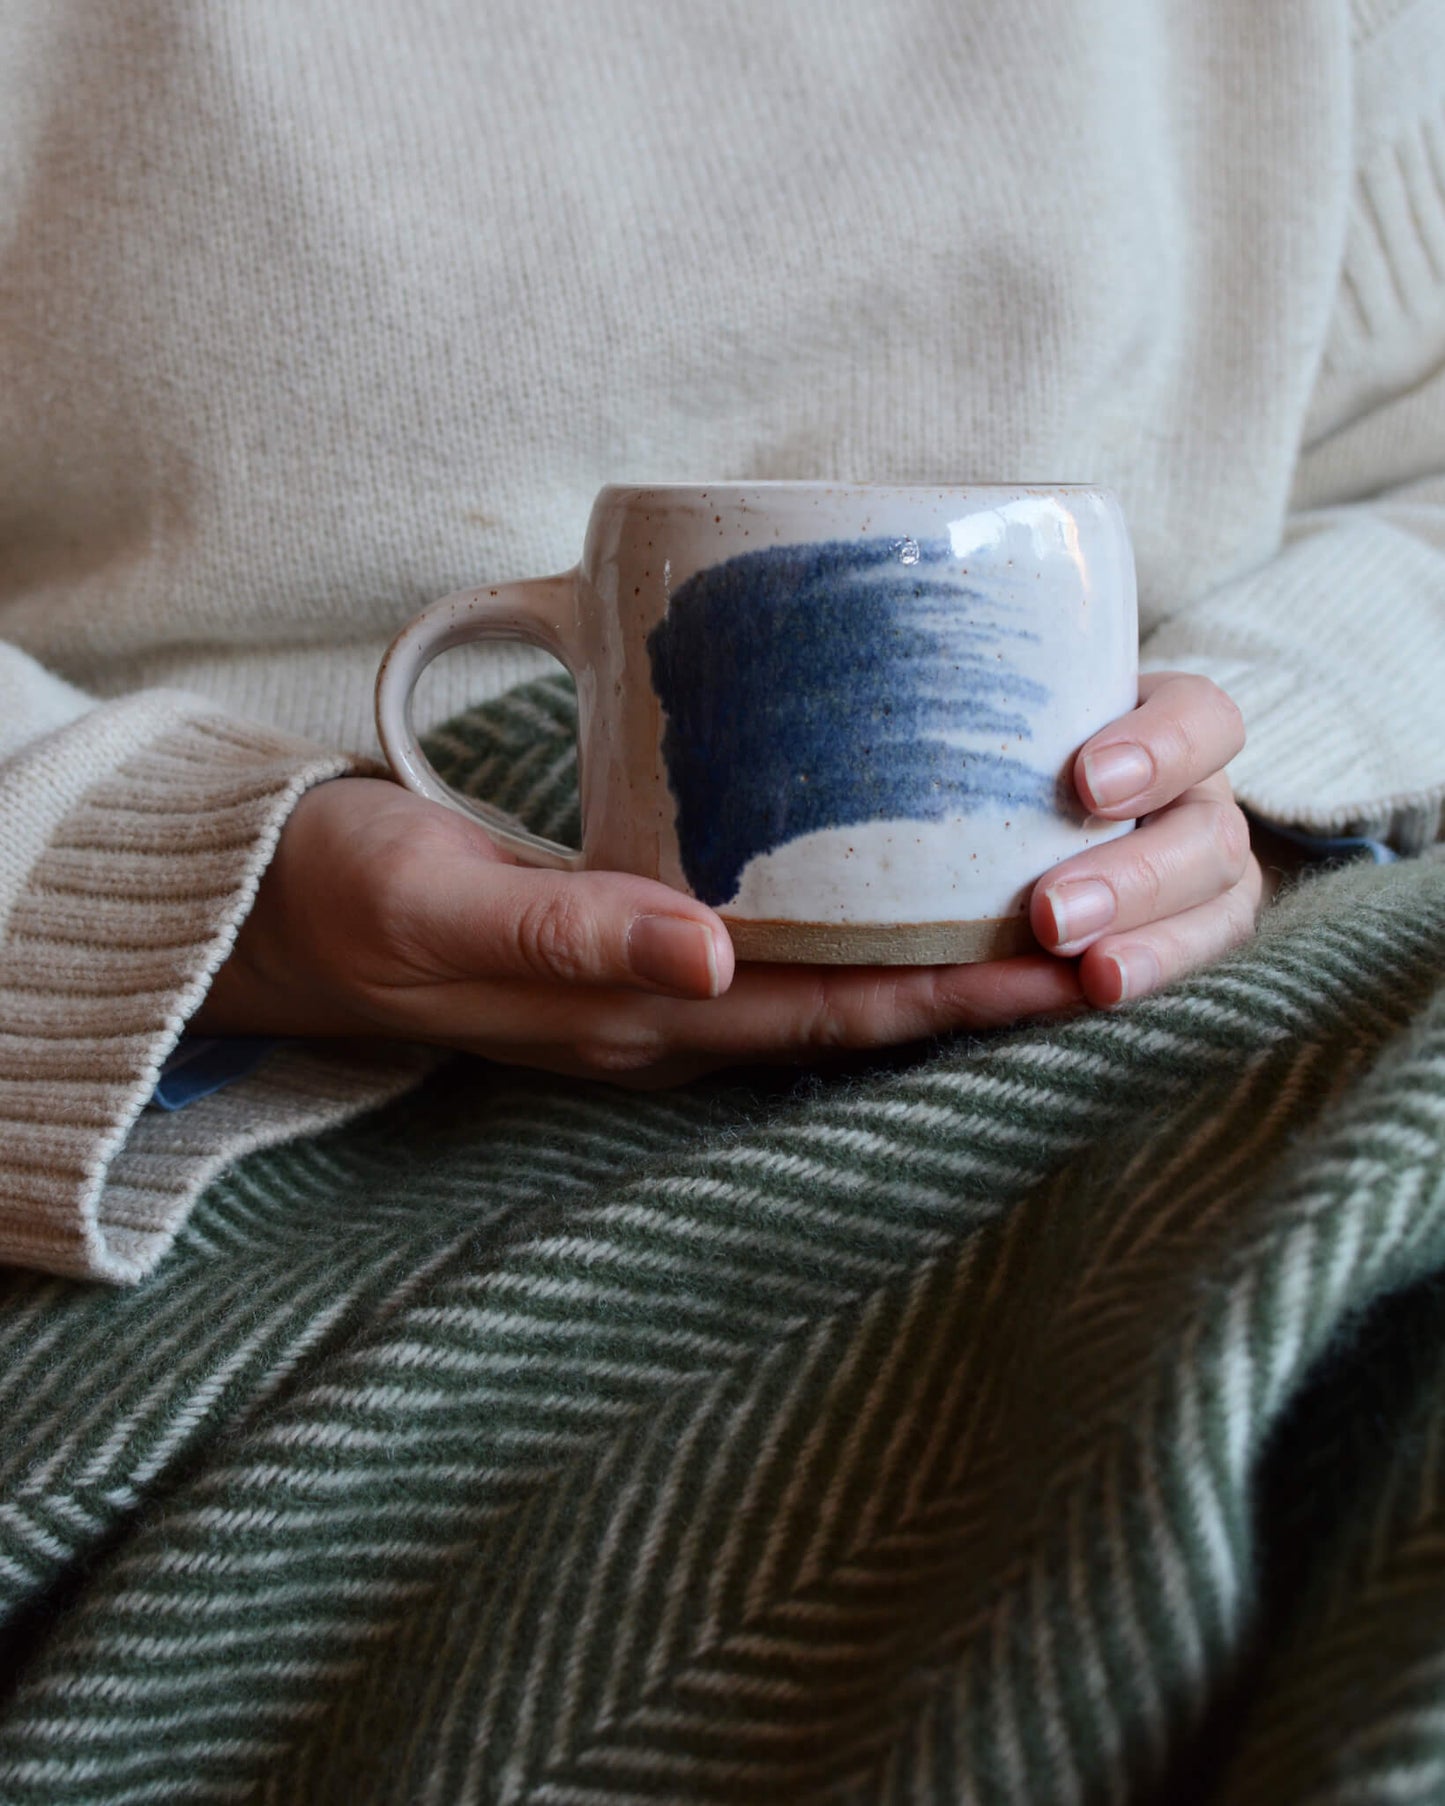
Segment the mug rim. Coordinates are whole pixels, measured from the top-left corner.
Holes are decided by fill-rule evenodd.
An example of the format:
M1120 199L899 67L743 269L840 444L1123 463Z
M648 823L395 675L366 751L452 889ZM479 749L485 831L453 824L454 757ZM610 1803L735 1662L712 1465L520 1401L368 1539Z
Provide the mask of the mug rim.
M660 481L656 482L616 482L603 485L598 492L598 501L616 496L693 494L697 495L784 490L804 493L852 495L885 493L921 499L929 496L941 500L964 495L1030 494L1053 495L1061 492L1111 496L1114 492L1108 485L1076 480L1054 482L1038 480L963 482L949 484L866 482L849 481L727 478L709 482Z

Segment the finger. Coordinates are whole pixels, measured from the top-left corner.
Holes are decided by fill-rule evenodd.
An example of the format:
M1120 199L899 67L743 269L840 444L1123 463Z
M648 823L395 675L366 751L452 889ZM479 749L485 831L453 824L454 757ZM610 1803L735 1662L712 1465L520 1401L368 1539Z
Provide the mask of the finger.
M1036 887L1030 903L1030 923L1040 944L1064 955L1078 954L1107 933L1116 933L1176 915L1222 895L1242 879L1250 854L1249 824L1221 779L1194 787L1125 836L1089 850L1056 868Z
M899 968L826 968L748 965L739 968L730 991L709 1002L690 1002L618 992L586 991L566 1000L533 985L513 1000L489 996L490 1019L471 1017L472 1035L458 1034L455 1043L486 1053L504 1041L506 1056L565 1070L630 1081L651 1071L695 1071L742 1062L806 1059L829 1051L889 1046L967 1028L984 1029L1081 1006L1082 996L1075 966L1035 955L965 967ZM463 1002L456 1017L459 1027L467 1021Z
M516 865L468 863L464 870L432 874L431 958L438 981L528 980L563 986L626 986L692 998L715 998L727 989L733 978L734 956L730 939L720 919L705 905L654 881L613 873L554 873Z
M702 1011L700 1045L709 1051L758 1057L780 1052L787 1058L830 1050L858 1050L900 1044L963 1029L991 1029L1010 1025L1027 1016L1061 1011L1081 1002L1076 970L1039 954L960 966L835 968L746 966L740 970L733 994Z
M1095 1007L1107 1007L1138 998L1215 959L1248 939L1254 931L1262 896L1262 880L1258 862L1251 858L1241 879L1231 889L1211 901L1133 932L1101 939L1086 951L1077 968L1084 995Z
M1141 681L1141 706L1108 726L1084 745L1074 763L1074 781L1082 801L1094 814L1122 818L1153 812L1222 768L1238 753L1244 743L1243 720L1235 703L1211 681L1198 675L1166 673Z

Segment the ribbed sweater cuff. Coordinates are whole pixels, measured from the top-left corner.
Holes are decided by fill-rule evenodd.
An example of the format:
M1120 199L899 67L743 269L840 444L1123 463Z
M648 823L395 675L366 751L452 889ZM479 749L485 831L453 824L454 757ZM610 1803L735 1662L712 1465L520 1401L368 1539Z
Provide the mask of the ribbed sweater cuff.
M1269 563L1163 623L1142 648L1144 669L1179 668L1209 675L1235 699L1244 716L1249 739L1230 770L1236 791L1258 814L1327 835L1363 834L1390 841L1401 851L1417 852L1440 837L1445 796L1445 739L1437 674L1445 667L1445 616L1439 602L1445 583L1445 516L1438 507L1409 511L1381 506L1324 512L1299 525L1297 538Z
M141 1113L166 1056L229 950L290 810L306 788L351 769L348 760L271 731L197 709L162 714L153 735L66 805L13 901L0 952L0 1261L127 1283L145 1276L169 1247L194 1198L212 1176L242 1152L334 1123L415 1083L430 1056L412 1047L287 1049L256 1074L177 1117Z
M1364 836L1378 839L1405 853L1418 853L1441 838L1445 825L1445 793L1439 783L1410 782L1416 774L1388 766L1367 723L1343 723L1339 695L1279 667L1202 652L1185 652L1144 661L1144 668L1178 667L1213 678L1239 705L1249 732L1246 747L1228 770L1237 797L1262 818L1293 825L1318 836ZM1339 745L1359 739L1357 775L1344 770ZM1320 768L1328 764L1333 782L1327 787Z

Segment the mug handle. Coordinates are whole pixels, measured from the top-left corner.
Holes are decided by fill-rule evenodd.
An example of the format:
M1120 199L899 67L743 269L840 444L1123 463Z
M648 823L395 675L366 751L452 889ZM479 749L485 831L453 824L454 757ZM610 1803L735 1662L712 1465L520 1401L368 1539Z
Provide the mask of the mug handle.
M376 723L381 744L397 780L421 795L482 822L490 835L528 865L566 871L582 870L582 853L524 828L496 806L465 796L443 781L422 751L413 722L414 689L422 672L436 657L463 643L490 638L517 640L537 646L561 661L576 676L566 624L576 618L577 568L559 575L453 593L431 604L402 629L383 656L375 687Z

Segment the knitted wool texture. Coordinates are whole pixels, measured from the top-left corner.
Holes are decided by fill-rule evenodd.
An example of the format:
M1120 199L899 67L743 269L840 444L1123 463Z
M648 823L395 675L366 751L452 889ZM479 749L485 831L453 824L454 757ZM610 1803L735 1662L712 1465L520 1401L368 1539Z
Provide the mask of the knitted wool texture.
M1138 1008L860 1065L832 1079L737 1078L641 1097L461 1060L405 1101L342 1131L247 1158L209 1188L151 1283L125 1291L12 1273L0 1298L0 1793L11 1802L639 1802L1203 1801L1225 1806L1439 1797L1445 1762L1439 1695L1445 1635L1445 863L1437 857L1316 880L1278 908L1256 945ZM565 832L573 799L535 774L570 743L557 690L522 697L446 738L472 788L501 771L544 831Z
M1233 769L1241 794L1266 814L1323 829L1368 826L1418 848L1438 835L1445 751L1439 696L1445 648L1445 22L1432 0L981 0L728 0L701 11L611 0L560 8L473 0L259 0L217 8L176 0L10 0L0 19L0 1257L126 1281L153 1271L204 1180L239 1152L335 1122L415 1081L419 1055L312 1049L161 1125L139 1116L158 1069L227 949L295 796L370 750L370 681L385 640L415 607L450 588L570 566L599 485L646 478L1079 479L1113 485L1137 537L1146 661L1214 675L1242 704L1251 740ZM442 661L423 708L433 722L537 667L521 649Z

